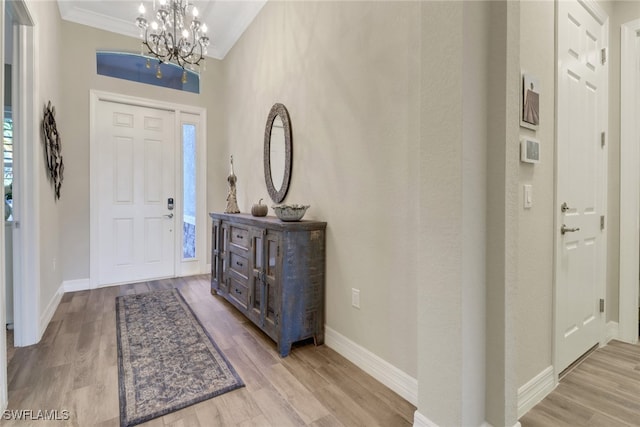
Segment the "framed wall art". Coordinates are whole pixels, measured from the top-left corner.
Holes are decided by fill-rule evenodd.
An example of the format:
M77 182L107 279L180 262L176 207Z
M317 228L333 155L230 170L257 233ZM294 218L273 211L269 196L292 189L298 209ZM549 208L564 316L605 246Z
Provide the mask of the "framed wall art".
M537 131L540 121L540 84L538 78L531 74L522 72L522 80L520 126Z

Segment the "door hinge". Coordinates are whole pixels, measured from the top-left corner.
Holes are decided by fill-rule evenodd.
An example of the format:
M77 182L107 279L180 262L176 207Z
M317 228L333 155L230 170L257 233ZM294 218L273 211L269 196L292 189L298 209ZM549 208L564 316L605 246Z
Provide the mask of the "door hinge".
M601 49L601 63L603 66L606 62L607 58L607 54L606 47Z
M601 134L601 147L605 147L606 143L606 132L602 131Z
M599 309L600 313L604 313L605 307L605 300L601 298L599 301Z
M600 229L603 230L605 229L605 217L606 216L602 215L600 217Z

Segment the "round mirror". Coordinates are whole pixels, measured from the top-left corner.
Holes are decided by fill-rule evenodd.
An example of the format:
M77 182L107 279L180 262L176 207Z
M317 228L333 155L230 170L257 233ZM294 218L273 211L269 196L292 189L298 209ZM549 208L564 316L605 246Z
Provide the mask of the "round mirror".
M291 127L288 113L284 105L277 103L271 109L266 123L264 141L264 162L265 180L269 194L275 204L283 201L286 195L290 181L292 162L292 146Z

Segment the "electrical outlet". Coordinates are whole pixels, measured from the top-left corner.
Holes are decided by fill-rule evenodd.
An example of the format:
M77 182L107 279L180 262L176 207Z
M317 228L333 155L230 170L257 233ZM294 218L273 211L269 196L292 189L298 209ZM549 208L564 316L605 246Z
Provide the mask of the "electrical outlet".
M352 288L352 306L359 309L360 307L360 290L358 289Z

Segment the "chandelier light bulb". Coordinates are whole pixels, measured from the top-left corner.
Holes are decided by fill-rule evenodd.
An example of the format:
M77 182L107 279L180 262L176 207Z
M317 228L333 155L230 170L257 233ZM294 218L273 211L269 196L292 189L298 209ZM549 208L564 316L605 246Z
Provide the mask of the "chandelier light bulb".
M183 29L182 34L182 35L185 39L189 37L189 31L187 29Z
M144 15L146 11L145 7L144 7L143 3L142 4L141 2L138 10L141 15Z
M159 0L159 3L161 7L164 7L166 4L167 0Z
M158 28L158 23L156 21L152 21L151 26L151 27L155 32Z
M192 14L192 15L194 18L198 17L199 13L196 7L193 7Z
M203 33L207 33L208 29L207 25L204 23L202 24L201 24L200 28L202 32Z

